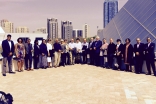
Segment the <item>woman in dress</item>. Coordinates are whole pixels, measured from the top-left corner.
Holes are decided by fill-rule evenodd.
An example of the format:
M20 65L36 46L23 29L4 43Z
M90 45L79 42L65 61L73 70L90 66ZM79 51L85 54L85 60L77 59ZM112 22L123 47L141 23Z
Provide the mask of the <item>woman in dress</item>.
M105 68L106 66L105 62L106 64L106 60L103 59L106 58L107 58L107 53L106 55L107 51L108 43L107 44L105 37L103 40L103 44L100 49L100 66Z
M43 39L41 44L40 47L41 61L41 67L44 69L48 68L47 67L47 59L48 53L46 44L46 40L44 39Z
M34 45L34 69L39 69L39 60L40 48L38 44L38 40L35 40Z
M126 67L126 70L124 71L128 71L131 72L132 71L130 67L131 67L132 62L133 58L133 47L130 43L131 41L128 37L125 41L126 43L124 45L123 52L123 56Z
M15 46L15 52L17 60L18 72L19 72L23 71L22 67L23 68L25 53L25 48L23 44L23 40L20 38L18 38L17 41L18 42Z

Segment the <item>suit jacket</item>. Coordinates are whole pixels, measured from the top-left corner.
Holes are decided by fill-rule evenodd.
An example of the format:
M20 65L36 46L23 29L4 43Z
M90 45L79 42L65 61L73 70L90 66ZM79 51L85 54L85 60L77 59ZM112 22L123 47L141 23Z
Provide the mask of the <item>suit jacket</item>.
M62 49L60 44L58 43L54 43L54 48L55 52L57 52Z
M37 56L39 56L40 52L40 47L36 45L34 45L34 54L35 58Z
M141 42L138 48L137 49L137 44L134 45L134 49L135 57L136 55L137 57L136 52L139 52L139 56L140 58L144 58L144 44L142 43Z
M107 54L115 54L116 49L116 45L113 43L111 44L109 44L107 50Z
M122 53L123 55L124 45L122 44L120 44L118 48L118 52L120 52L120 57ZM116 53L117 51L117 44L116 46Z
M155 43L151 43L148 48L148 42L145 46L145 52L146 58L152 59L155 58Z
M28 43L25 43L25 52L26 54L30 54L30 52L32 56L32 54L31 50L33 50L32 44L30 42L30 49Z
M100 54L100 49L102 45L102 41L100 39L99 41L95 41L93 45L95 46L92 46L96 48L95 52L96 54Z
M93 43L95 42L89 42L88 47L89 48L93 48ZM92 44L91 45L91 43L92 43Z
M10 44L9 46L8 40L4 40L2 43L2 50L3 48L2 56L4 57L8 57L8 56L11 51L13 55L14 54L15 46L14 47L14 43L15 42L11 41L11 50L10 48Z
M42 53L46 55L47 57L48 53L46 44L43 44L43 42L40 46L40 51L41 55Z

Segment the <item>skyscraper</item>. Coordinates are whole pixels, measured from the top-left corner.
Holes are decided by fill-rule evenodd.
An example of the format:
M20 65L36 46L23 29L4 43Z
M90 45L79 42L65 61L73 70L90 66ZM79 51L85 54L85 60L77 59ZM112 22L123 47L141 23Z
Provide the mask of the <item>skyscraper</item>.
M83 30L77 30L77 37L80 37L78 38L83 37Z
M143 43L147 43L147 37L150 37L153 43L154 42L156 45L156 1L154 0L128 0L128 1L121 9L118 14L113 19L104 29L104 33L102 35L98 35L102 38L104 38L108 39L113 38L114 40L121 39L122 43L124 43L126 38L130 38L131 39L131 43L132 45L136 44L136 38L140 38ZM156 52L156 47L155 50Z
M88 24L85 24L83 28L83 38L85 38L89 37L90 32Z
M76 38L77 36L77 31L78 30L74 29L72 34L72 38Z
M61 38L64 39L70 40L73 36L73 27L72 22L68 21L62 21L61 24Z
M17 27L15 30L16 33L29 33L29 31L28 27Z
M14 24L11 22L5 19L1 20L1 26L4 30L6 33L13 33L14 31Z
M103 23L104 21L103 25L104 29L108 23L113 19L111 18L115 18L114 17L118 12L118 0L105 0L103 6Z
M58 20L54 18L50 18L48 19L47 20L47 28L48 38L53 39L59 38L58 37Z

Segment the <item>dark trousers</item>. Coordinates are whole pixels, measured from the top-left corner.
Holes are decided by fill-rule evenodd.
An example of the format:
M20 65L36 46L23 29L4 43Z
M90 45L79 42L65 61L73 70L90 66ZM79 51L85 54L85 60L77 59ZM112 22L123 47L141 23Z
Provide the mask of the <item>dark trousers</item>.
M95 60L95 66L100 66L100 58L99 53L95 53L95 58L94 56Z
M64 66L66 62L66 53L61 53L61 65Z
M108 64L109 68L112 68L113 64L113 60L114 54L109 54L107 55L108 59Z
M87 64L87 52L85 51L82 52L83 60L83 64Z
M134 61L136 61L135 66L135 72L137 73L141 73L142 72L143 60L143 55L142 57L138 56L135 57L136 60Z
M156 77L155 66L155 62L153 57L153 59L151 58L146 58L146 64L148 72L148 74L151 74L151 66L153 71L153 72Z
M34 69L38 69L39 68L38 63L39 65L39 54L38 56L34 56Z
M64 64L69 65L70 65L70 55L68 51L66 54L65 52L66 56L66 63Z
M120 56L116 56L118 66L119 65L118 69L122 70L121 69L121 66L122 62L121 64L122 60L122 57Z
M94 65L94 54L92 50L89 51L90 59L90 64L93 65Z
M104 67L104 56L100 56L100 67Z
M83 60L82 62L82 53L77 53L75 57L75 63L78 64L82 64Z
M32 54L26 54L25 57L25 68L27 69L30 68L28 69L32 68ZM29 61L29 65L28 63Z

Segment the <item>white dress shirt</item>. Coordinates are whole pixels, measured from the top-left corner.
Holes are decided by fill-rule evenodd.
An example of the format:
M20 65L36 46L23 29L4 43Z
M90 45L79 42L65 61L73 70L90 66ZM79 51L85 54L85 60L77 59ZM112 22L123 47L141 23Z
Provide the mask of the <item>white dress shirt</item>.
M74 47L75 49L75 43L73 42L74 43L69 43L69 48L73 49Z
M149 47L151 43L152 42L148 43L148 47Z
M12 46L11 45L11 41L8 41L10 47L10 51Z
M137 43L137 48L139 48L140 42L138 45Z
M88 49L88 43L86 42L87 43L82 43L82 47L85 46L87 46Z
M52 45L49 43L47 43L47 50L49 53L49 50L52 50Z
M75 46L76 50L81 50L78 52L82 52L82 45L80 41L79 43L75 43Z

